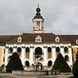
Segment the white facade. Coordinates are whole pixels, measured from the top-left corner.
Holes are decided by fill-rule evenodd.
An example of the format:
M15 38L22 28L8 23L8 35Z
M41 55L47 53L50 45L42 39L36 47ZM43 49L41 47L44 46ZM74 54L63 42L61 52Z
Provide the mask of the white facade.
M57 57L58 52L61 53L64 58L66 57L66 60L69 66L71 67L72 65L72 50L71 43L66 42L62 43L64 42L60 42L60 38L58 36L55 38L55 42L52 41L48 42L47 43L46 38L44 43L43 40L42 36L39 35L43 35L44 31L43 27L44 21L43 17L41 16L39 6L37 9L37 13L33 20L33 33L35 34L31 34L34 36L32 37L34 41L35 42L28 41L30 42L21 42L23 41L22 37L18 37L17 41L16 43L12 43L11 41L11 43L7 43L6 45L5 52L5 66L7 66L9 58L9 56L11 56L14 52L18 52L17 48L18 49L19 47L20 51L20 56L19 56L21 59L23 66L26 68L32 67L35 62L37 62L41 64L43 64L41 65L45 68L44 69L52 68L52 65L53 67L55 61ZM33 35L37 34L38 34L36 37ZM65 49L66 47L66 51Z
M69 43L66 44L62 43L61 44L57 43L58 44L52 43L47 43L41 44L43 43L39 44L41 43L37 44L39 43L35 44L30 43L32 44L23 44L25 43L22 44L18 43L20 44L7 44L6 47L5 52L6 50L5 55L5 66L6 66L8 62L9 56L11 56L13 52L16 52L17 52L17 48L20 47L21 49L21 56L20 56L22 63L25 68L25 65L26 67L25 62L28 61L30 66L33 66L31 65L35 63L35 61L36 61L41 63L42 65L43 66L49 68L48 63L50 61L52 61L52 67L54 63L56 58L57 58L56 46L57 47L59 47L60 51L60 52L63 56L64 58L66 55L70 58L67 60L68 65L71 66L72 66L72 55L71 44ZM35 58L36 49L38 48L41 48L42 52L42 53L38 59ZM51 58L48 58L48 47L51 47L52 51L51 49L51 56L52 54ZM25 51L26 47L29 47L29 51L30 49L29 54L29 58L26 57L26 49ZM67 47L68 48L68 52L66 54L64 51L64 47ZM9 53L9 48L12 47L13 49L13 51L12 53ZM39 58L42 58L42 60L39 60ZM13 45L17 45L15 46ZM15 48L16 47L16 51Z

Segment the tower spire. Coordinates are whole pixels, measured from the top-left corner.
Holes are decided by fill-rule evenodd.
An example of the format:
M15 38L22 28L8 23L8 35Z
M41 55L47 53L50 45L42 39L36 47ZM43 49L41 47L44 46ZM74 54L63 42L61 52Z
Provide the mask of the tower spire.
M38 6L36 10L37 11L36 15L42 15L40 13L41 9L39 8L39 4L38 2Z
M38 4L38 9L39 7L39 2Z
M41 10L39 6L39 2L38 5L36 9L36 14L33 19L33 32L36 33L43 33L44 31L44 30L43 27L44 29L43 25L44 21L43 17L42 17L40 12Z

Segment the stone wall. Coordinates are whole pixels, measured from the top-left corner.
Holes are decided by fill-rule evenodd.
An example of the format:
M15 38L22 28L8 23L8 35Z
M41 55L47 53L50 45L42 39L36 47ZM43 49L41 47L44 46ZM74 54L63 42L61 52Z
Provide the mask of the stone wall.
M12 74L17 75L22 75L33 76L37 76L40 75L38 76L48 75L48 71L12 71Z

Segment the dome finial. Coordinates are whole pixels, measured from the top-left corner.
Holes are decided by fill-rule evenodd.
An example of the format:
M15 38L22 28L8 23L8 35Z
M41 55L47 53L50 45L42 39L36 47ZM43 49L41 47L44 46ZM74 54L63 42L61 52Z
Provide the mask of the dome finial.
M36 14L34 18L32 19L39 18L40 18L44 20L42 16L41 15L40 11L41 11L39 4L38 2L36 10Z
M40 14L40 10L41 11L39 7L39 3L38 2L38 6L36 10L38 15L39 12Z

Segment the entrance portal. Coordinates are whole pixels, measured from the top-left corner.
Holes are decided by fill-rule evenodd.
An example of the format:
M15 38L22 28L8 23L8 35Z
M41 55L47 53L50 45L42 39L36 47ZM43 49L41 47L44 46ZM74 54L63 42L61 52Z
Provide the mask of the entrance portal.
M42 57L40 56L44 53L42 53L42 49L39 47L38 46L35 50L35 58L37 58Z
M40 61L43 61L41 60L43 52L42 54L42 48L38 47L35 49L34 58L34 64L35 70L42 70L42 63L41 65Z

